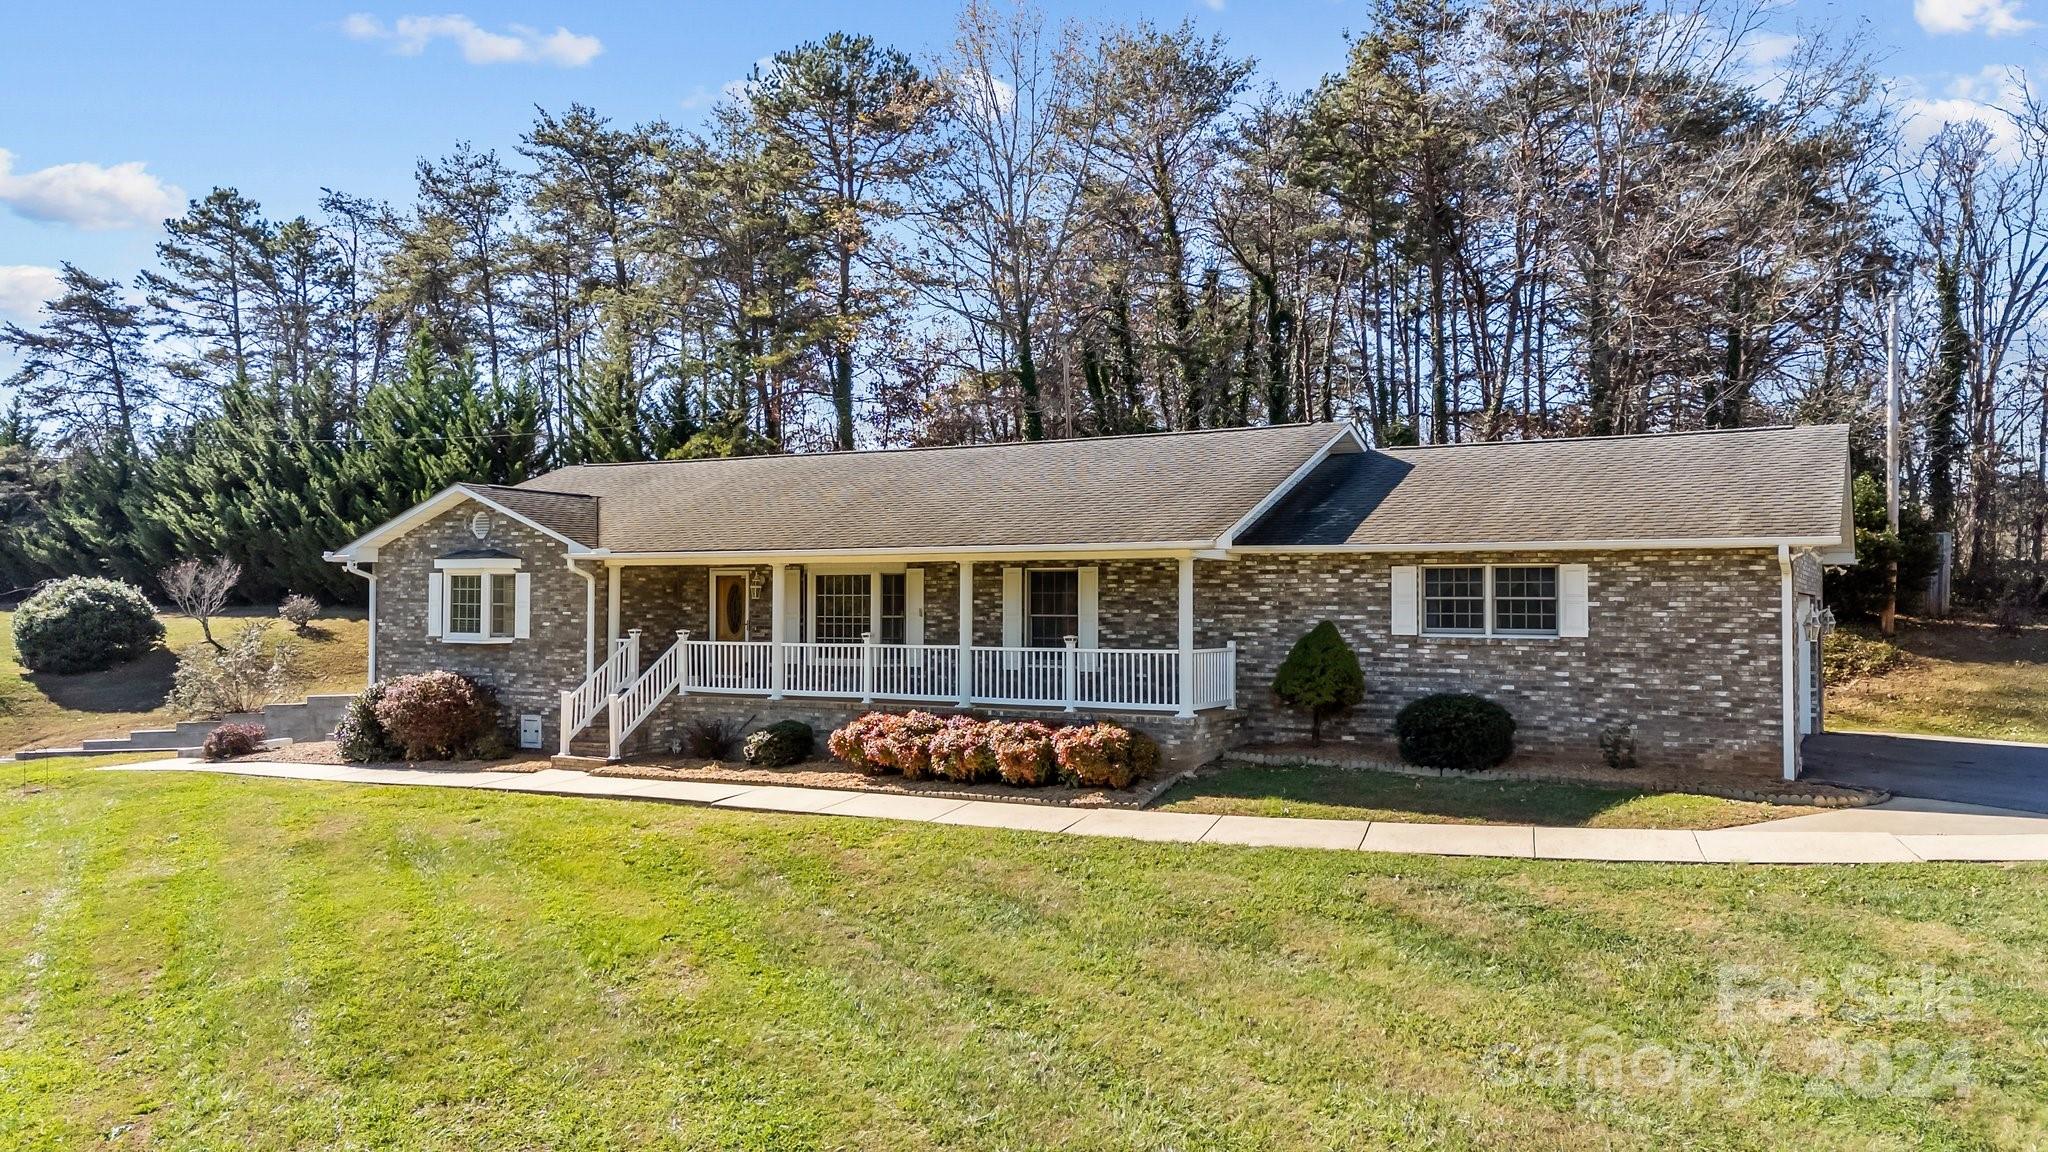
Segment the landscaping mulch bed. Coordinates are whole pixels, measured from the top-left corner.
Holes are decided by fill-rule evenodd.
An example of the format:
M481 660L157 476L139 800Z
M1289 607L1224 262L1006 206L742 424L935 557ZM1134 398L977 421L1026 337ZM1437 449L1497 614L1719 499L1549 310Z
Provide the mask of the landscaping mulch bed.
M1143 808L1180 778L1181 773L1167 773L1124 790L1077 788L1057 785L1029 789L999 784L965 785L943 780L910 781L898 776L867 776L826 759L815 760L784 768L763 768L736 762L648 755L589 769L591 775L718 783L738 783L877 792L1088 808Z
M1886 792L1802 780L1789 782L1772 775L1739 771L1716 772L1714 780L1703 780L1697 772L1653 768L1619 769L1577 762L1518 756L1503 766L1479 772L1461 772L1419 767L1402 762L1396 753L1347 745L1261 744L1231 751L1226 759L1265 765L1316 765L1364 769L1406 775L1458 779L1592 785L1656 792L1690 793L1757 802L1839 808L1864 806L1890 799Z
M342 759L334 741L297 742L236 759L244 761L333 765L349 764L356 767L462 772L485 771L515 773L536 772L551 766L548 758L529 756L504 760L402 761L372 764L352 764Z

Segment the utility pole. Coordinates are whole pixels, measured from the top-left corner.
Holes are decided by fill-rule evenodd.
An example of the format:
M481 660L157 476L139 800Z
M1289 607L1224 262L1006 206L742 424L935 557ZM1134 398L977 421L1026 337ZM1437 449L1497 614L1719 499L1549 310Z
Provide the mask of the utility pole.
M1897 551L1900 526L1900 499L1899 430L1900 418L1898 325L1899 311L1897 294L1891 297L1887 323L1886 435L1886 473L1887 525L1892 544L1887 569L1886 601L1881 616L1881 632L1886 637L1895 636L1899 572Z

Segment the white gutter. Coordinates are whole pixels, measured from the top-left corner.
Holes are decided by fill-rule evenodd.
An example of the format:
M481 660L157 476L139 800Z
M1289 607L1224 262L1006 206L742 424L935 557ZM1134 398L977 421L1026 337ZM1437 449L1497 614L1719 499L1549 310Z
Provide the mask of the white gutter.
M1799 772L1795 669L1796 637L1793 562L1790 547L1781 543L1777 549L1780 569L1781 649L1780 653L1781 681L1782 776L1785 781L1797 780Z
M594 651L596 640L596 595L597 581L595 575L578 566L579 556L569 555L564 558L568 568L586 581L586 631L585 654L585 679L595 671Z
M374 573L360 568L355 560L346 560L341 563L347 573L366 579L368 588L367 633L367 686L376 684L378 656L377 649L377 579Z
M1130 543L1005 545L947 549L932 547L846 548L821 548L754 551L598 552L579 553L576 558L603 557L620 564L658 564L684 562L723 564L764 564L780 561L885 558L896 559L967 560L1060 555L1105 558L1145 558L1215 549L1213 540Z

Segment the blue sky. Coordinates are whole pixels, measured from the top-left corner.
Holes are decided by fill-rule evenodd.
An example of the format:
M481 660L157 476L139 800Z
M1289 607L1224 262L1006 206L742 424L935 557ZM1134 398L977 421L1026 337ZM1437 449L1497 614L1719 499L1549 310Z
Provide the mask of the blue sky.
M43 0L11 5L0 25L0 318L27 321L51 269L66 258L100 275L128 280L150 260L159 219L215 185L234 185L278 217L312 211L323 186L393 200L409 195L413 161L466 139L509 152L537 103L555 110L580 100L623 123L663 117L688 124L761 56L836 29L863 31L919 54L946 40L955 8L951 0L900 0L894 3L480 3L304 4L237 1L199 5ZM2036 70L2048 21L2048 0L1892 0L1870 5L1788 0L1770 18L1779 37L1813 26L1866 30L1904 101L1930 121L2000 99L2006 69ZM1164 24L1190 18L1261 61L1261 77L1298 89L1343 63L1343 32L1360 27L1368 8L1355 0L1185 0L1179 3L1043 0L1053 19L1146 16Z

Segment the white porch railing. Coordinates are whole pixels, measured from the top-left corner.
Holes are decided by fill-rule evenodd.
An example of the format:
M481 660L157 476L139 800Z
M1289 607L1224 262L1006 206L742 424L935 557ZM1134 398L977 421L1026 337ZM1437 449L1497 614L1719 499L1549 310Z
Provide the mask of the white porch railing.
M613 642L612 652L577 688L561 692L559 746L562 755L569 755L573 738L584 730L607 705L608 700L622 687L638 679L639 629Z
M624 741L671 694L678 690L685 651L690 643L680 633L677 641L640 676L609 700L608 737L610 759L619 760Z
M1082 649L1071 643L1059 648L960 647L944 645L786 643L781 645L783 696L922 703L1164 711L1183 713L1234 706L1236 644L1187 652L1187 695L1183 699L1183 653L1176 649ZM609 708L610 754L616 760L626 739L672 694L704 693L766 697L775 695L776 643L691 640L683 633L641 676L624 680L600 705ZM963 652L967 654L968 684L960 684ZM564 693L565 731L571 694Z

